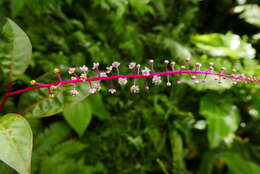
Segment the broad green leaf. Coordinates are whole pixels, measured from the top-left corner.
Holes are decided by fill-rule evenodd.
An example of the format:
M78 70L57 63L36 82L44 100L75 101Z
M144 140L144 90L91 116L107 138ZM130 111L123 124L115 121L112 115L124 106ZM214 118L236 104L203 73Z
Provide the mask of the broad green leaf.
M86 99L80 103L77 104L72 106L72 107L67 108L63 111L63 115L65 118L65 119L69 124L77 133L80 137L81 136L83 135L91 120L92 116L91 108L88 101Z
M87 83L82 82L77 84L77 90L79 91L79 95L77 96L72 96L70 93L71 88L72 90L72 85L65 85L59 88L55 93L55 97L53 98L49 98L49 94L47 89L45 88L38 89L23 93L20 99L19 104L20 113L22 113L27 117L31 117L35 118L51 116L57 114L61 112L66 108L70 106L78 103L85 99L89 94L88 90L89 88L89 84Z
M205 77L205 75L199 74L196 75L196 76L200 83L196 84L194 82L196 81L192 80L190 75L183 75L184 81L184 83L186 83L190 85L191 87L196 89L197 90L201 91L210 89L211 90L215 90L222 91L231 88L233 85L231 80L229 79L225 79L221 78L222 83L220 85L219 80L219 79L217 80L213 79L217 76L207 75L206 78L206 83L201 82ZM232 64L228 60L221 58L215 58L214 61L214 72L220 72L221 67L223 67L223 65L226 69L225 74L232 71L230 70L233 68ZM204 61L206 60L199 60L202 61L206 66L209 62L210 64L210 60ZM204 72L205 71L209 68L204 66L201 68Z
M3 29L2 34L0 37L0 67L3 71L6 77L7 75L9 79L10 80L14 80L24 72L28 66L31 60L32 51L32 47L29 39L23 30L16 24L11 20L7 18L7 23L4 25Z
M163 48L164 48L170 51L172 57L173 56L179 58L185 59L183 58L191 57L191 54L188 48L182 45L174 40L170 38L165 38L163 41Z
M234 133L237 129L240 121L240 118L237 107L233 105L229 98L223 97L216 95L207 95L202 98L202 99L200 103L200 114L206 118L208 123L208 137L211 149L217 146L224 140L227 144L231 143L234 137Z
M189 76L184 79L183 78L183 82L188 84L193 88L194 88L199 91L207 90L210 89L210 90L223 91L223 90L231 88L233 86L232 81L233 80L227 79L223 80L223 78L222 77L222 82L223 83L219 84L219 80L215 80L214 77L216 76L208 75L206 78L206 82L204 83L200 81L198 84L195 84L193 80L191 80L190 76ZM200 79L204 79L204 75L198 75L196 76Z
M109 113L106 108L101 95L99 93L95 93L97 94L92 95L87 98L87 100L91 109L92 113L98 117L98 118L103 120L108 118L109 117Z
M230 33L225 34L214 33L209 34L195 35L191 36L191 41L198 47L203 50L204 50L210 54L210 55L215 56L226 57L226 56L230 57L234 59L243 58L254 58L256 53L255 49L253 48L251 44L246 42L241 39L239 35L234 34Z
M21 174L30 174L31 163L32 145L33 137L29 123L21 116L17 114L6 114L6 115L0 118L0 159Z
M248 4L244 5L236 6L233 11L236 13L241 13L239 17L243 19L247 22L258 27L260 27L260 6L256 4Z
M240 154L232 152L224 152L219 155L221 160L222 160L227 164L228 168L230 174L246 174L244 173L253 174L259 174L260 172L260 165L257 164L248 160L244 159Z

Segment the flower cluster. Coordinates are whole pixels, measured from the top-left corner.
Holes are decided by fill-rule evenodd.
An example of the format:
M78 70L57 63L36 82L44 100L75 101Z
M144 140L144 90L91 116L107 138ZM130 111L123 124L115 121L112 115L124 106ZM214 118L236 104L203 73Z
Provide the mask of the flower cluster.
M56 97L54 94L62 84L74 84L70 92L72 96L76 96L80 94L77 88L77 82L87 82L89 85L88 93L93 94L101 90L101 82L105 80L110 80L110 88L108 89L108 93L115 94L117 91L114 85L115 79L120 86L127 86L129 79L133 79L130 88L130 92L135 93L140 93L140 88L138 84L141 84L136 80L144 79L144 89L149 91L149 82L151 79L151 84L158 85L162 84L165 75L165 82L166 86L170 87L174 82L178 84L182 83L184 75L192 80L196 84L200 83L205 83L208 75L213 75L220 85L224 79L231 79L232 83L235 84L240 81L247 83L254 82L259 82L260 79L252 76L246 76L243 74L238 74L236 69L232 70L231 74L224 74L226 69L223 66L218 72L214 72L214 63L209 63L207 69L203 71L201 70L202 66L201 63L196 63L193 65L190 64L191 60L190 58L185 58L185 64L180 66L176 69L176 63L172 61L164 60L165 70L162 72L155 72L155 67L154 60L149 60L148 65L141 68L141 65L134 62L128 63L128 70L133 74L127 75L120 75L120 63L116 61L111 64L104 69L106 70L100 70L100 64L97 62L93 63L93 67L90 68L85 65L78 68L74 67L68 68L68 73L70 76L71 80L63 80L61 77L60 70L55 68L53 72L57 75L58 82L54 83L46 84L39 83L34 80L31 81L31 85L35 85L35 87L23 89L18 91L10 92L9 91L8 96L34 89L41 88L48 88L50 98ZM177 76L173 79L170 75L174 75ZM93 71L95 75L93 77Z

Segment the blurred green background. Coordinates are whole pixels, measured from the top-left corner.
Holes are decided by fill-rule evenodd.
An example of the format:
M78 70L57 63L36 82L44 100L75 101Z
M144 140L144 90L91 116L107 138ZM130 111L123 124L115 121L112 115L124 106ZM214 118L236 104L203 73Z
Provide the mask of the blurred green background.
M227 80L221 86L215 81L209 81L205 84L196 85L187 80L182 84L169 87L165 85L153 87L148 91L141 90L140 94L132 95L129 90L130 84L125 87L116 86L119 92L115 95L111 95L107 92L109 85L106 81L101 92L88 97L82 102L67 109L53 117L29 120L34 134L34 144L32 162L32 174L39 174L104 174L212 174L260 174L260 84L239 84L234 86ZM185 57L192 57L192 63L200 62L204 65L203 70L207 68L208 62L214 62L216 71L225 65L228 73L234 68L243 73L260 77L259 53L260 47L260 11L259 0L0 0L0 13L1 27L5 22L5 17L11 18L26 32L32 42L33 50L33 59L24 75L17 79L14 89L26 87L29 81L57 68L86 65L91 67L93 62L100 62L103 69L114 61L121 62L122 67L121 71L127 73L127 63L134 61L145 65L150 58L155 60L157 70L162 70L164 58L176 62L180 65L184 64ZM17 96L9 100L6 107L6 112L15 112L19 110L18 105L27 105L24 96ZM14 170L0 162L0 174L13 174ZM55 78L46 78L50 82L54 82Z

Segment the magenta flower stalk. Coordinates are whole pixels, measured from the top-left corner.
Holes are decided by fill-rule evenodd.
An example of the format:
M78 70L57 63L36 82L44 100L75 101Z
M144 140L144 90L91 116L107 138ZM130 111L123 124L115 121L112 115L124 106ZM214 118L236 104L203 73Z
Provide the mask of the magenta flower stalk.
M233 84L235 84L240 81L245 83L260 82L260 78L257 78L253 76L235 75L236 71L237 70L233 69L230 75L224 73L225 69L223 66L220 70L220 72L214 72L213 63L209 63L209 68L205 71L201 71L201 64L196 62L195 66L195 70L189 70L190 64L189 65L190 60L188 57L185 61L187 66L181 66L180 70L176 70L175 62L171 62L171 63L167 60L164 61L165 67L165 72L155 72L154 67L154 61L152 60L149 61L150 68L146 67L141 69L141 65L134 63L136 62L131 62L128 66L133 73L132 75L121 75L119 71L120 62L113 62L112 65L106 68L106 71L99 71L99 63L94 63L92 70L97 73L97 77L87 77L87 73L90 71L88 67L84 66L80 67L82 73L79 77L76 73L76 68L69 68L68 73L72 76L70 80L63 80L60 74L59 69L54 69L54 73L56 74L58 81L53 83L46 83L48 84L39 83L34 80L31 81L31 84L35 86L22 89L14 91L10 91L10 85L8 90L5 94L4 98L0 106L0 110L4 110L3 109L4 104L9 97L17 94L41 88L47 88L49 92L49 96L52 98L55 97L54 93L57 89L59 87L66 84L74 84L74 85L71 91L71 95L75 96L79 94L76 88L76 84L82 82L89 82L90 86L89 93L95 93L101 89L101 81L106 80L110 80L110 86L109 92L113 94L116 90L113 85L113 80L117 79L119 84L123 86L127 84L128 79L133 79L133 84L129 90L134 93L139 93L139 87L136 83L136 80L143 78L145 81L145 89L149 89L147 79L152 77L152 83L158 86L161 82L161 76L166 76L166 85L171 87L172 83L170 80L170 75L179 75L176 82L177 84L181 83L181 76L184 74L188 74L196 85L200 82L205 82L208 75L215 76L218 83L222 83L223 79L231 79ZM205 76L199 81L198 76ZM113 69L115 69L117 73L112 73ZM99 83L92 84L93 81L97 81ZM168 69L168 65L171 65L171 69Z

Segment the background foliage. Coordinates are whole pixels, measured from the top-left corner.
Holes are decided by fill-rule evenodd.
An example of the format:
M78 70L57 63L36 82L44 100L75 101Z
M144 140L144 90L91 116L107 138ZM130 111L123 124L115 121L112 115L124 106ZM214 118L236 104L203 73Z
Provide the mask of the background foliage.
M32 157L32 173L47 174L64 174L77 173L88 174L101 173L114 174L147 173L182 174L191 173L206 174L214 173L243 174L260 174L260 97L259 84L251 85L240 84L233 87L228 80L222 86L213 81L209 81L205 84L194 85L189 80L184 83L170 87L154 87L147 92L143 91L137 95L131 95L128 87L120 89L118 94L112 96L106 91L90 96L85 92L87 87L83 85L81 95L77 98L68 97L65 90L60 92L59 98L53 100L47 99L48 92L42 90L32 91L9 99L5 109L5 113L22 111L22 115L28 118L34 134L34 145ZM31 40L33 49L31 62L22 62L20 66L22 73L26 64L30 64L25 73L14 76L15 84L14 89L25 87L32 78L50 82L56 79L49 74L56 67L62 68L72 66L90 65L98 60L104 65L109 64L116 60L120 61L125 67L122 71L127 72L126 65L131 61L145 63L152 58L158 63L156 68L161 69L164 58L183 64L186 57L192 57L193 62L200 62L206 66L210 61L216 63L216 70L225 65L228 73L235 67L242 73L260 75L259 57L260 21L260 8L257 4L258 0L137 0L16 0L0 0L1 27L5 22L4 17L10 17L22 28ZM2 90L8 79L4 78L5 68L1 65L0 86ZM1 162L0 173L9 174L16 172ZM36 107L29 111L22 110L36 103ZM1 46L1 56L9 49ZM47 117L42 119L31 119L31 118ZM5 38L3 31L1 39ZM1 91L1 95L6 91Z

